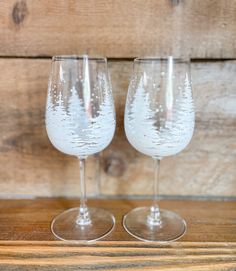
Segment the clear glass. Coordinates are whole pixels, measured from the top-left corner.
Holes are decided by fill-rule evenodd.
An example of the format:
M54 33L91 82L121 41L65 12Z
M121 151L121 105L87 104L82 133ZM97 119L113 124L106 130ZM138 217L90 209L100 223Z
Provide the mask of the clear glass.
M56 217L51 224L51 229L54 235L59 239L67 241L73 241L86 242L98 240L111 232L114 226L115 220L114 216L105 210L97 208L88 208L86 202L85 167L85 161L88 156L99 152L108 146L113 137L115 129L115 113L111 87L107 67L107 62L105 58L91 57L85 56L55 56L52 61L51 74L49 82L46 110L46 128L49 139L56 149L64 153L70 155L75 156L79 159L80 173L80 181L81 199L80 206L66 211Z
M154 195L153 204L149 207L143 207L134 209L125 216L123 222L124 227L130 234L139 239L145 241L149 241L168 242L176 240L182 236L186 230L186 223L180 216L171 211L160 209L158 203L158 188L160 165L161 159L167 156L174 155L183 150L189 143L193 135L195 119L190 72L190 65L189 61L169 57L164 59L150 58L141 58L135 59L131 81L129 87L126 103L125 116L125 130L128 140L133 147L140 152L154 159L155 174L154 175Z

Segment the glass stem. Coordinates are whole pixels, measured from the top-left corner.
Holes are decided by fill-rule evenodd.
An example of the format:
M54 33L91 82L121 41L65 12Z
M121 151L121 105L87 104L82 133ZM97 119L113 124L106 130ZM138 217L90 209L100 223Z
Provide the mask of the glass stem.
M154 189L153 202L153 206L157 206L158 208L158 203L159 187L160 171L160 159L154 159Z
M150 209L150 213L148 216L147 221L148 219L148 224L152 226L160 226L161 224L161 219L160 212L158 204L159 186L160 167L160 158L154 158L154 188L153 199L153 203Z
M86 202L87 202L86 193L85 174L85 162L86 158L80 158L79 156L80 174L80 195L81 193L80 200L79 215L78 215L76 223L79 225L83 226L86 225L91 224L90 216L88 210Z

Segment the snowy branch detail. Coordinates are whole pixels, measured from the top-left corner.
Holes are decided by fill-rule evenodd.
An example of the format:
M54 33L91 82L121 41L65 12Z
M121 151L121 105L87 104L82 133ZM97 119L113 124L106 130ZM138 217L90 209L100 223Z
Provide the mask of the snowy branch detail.
M126 134L130 143L139 151L149 156L156 157L162 157L176 154L185 148L192 138L194 127L194 111L190 80L187 75L186 75L183 89L179 93L171 109L165 108L164 105L159 105L159 109L155 110L151 109L149 94L145 90L143 79L141 78L132 101L130 96L129 101L126 105L125 126Z
M47 101L46 120L46 127L49 138L53 145L59 150L67 154L78 156L87 156L98 152L104 149L110 142L113 136L115 128L115 123L112 100L109 95L105 95L103 102L99 106L95 106L99 109L93 114L92 113L93 99L90 99L90 106L86 110L83 101L79 97L76 89L73 86L69 93L69 97L66 103L61 92L57 96L56 101L52 99L53 94L49 92Z

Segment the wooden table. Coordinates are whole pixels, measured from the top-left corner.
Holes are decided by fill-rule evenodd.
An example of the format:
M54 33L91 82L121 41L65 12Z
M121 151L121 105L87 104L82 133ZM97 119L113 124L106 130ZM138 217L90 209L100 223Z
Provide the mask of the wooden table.
M0 270L51 270L132 270L220 270L236 270L236 201L225 202L215 201L161 201L161 207L176 211L186 219L188 226L187 234L179 241L166 245L162 245L154 243L147 243L136 240L126 233L122 227L122 216L132 208L139 206L149 205L149 201L141 200L90 200L88 205L104 207L114 213L116 220L116 227L112 234L102 241L88 245L82 245L70 244L55 240L50 231L50 223L53 217L65 209L78 206L78 200L62 199L37 199L33 200L0 200Z

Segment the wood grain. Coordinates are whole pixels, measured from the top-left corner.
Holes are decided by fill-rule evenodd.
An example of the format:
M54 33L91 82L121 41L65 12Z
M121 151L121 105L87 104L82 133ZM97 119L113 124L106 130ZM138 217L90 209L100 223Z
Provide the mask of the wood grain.
M236 16L236 0L197 0L179 1L178 5L173 5L171 0L142 0L130 1L122 0L118 1L112 0L107 1L103 0L62 0L58 1L48 0L37 1L29 0L11 0L3 2L0 8L0 37L0 56L49 56L59 54L81 54L86 53L104 55L110 57L128 58L143 55L162 55L189 56L193 58L235 58L236 54Z
M81 270L161 270L175 271L190 270L200 270L231 271L236 269L236 243L209 243L179 242L174 244L162 246L155 244L153 245L145 243L133 242L100 242L95 245L87 246L82 246L66 244L61 242L29 242L20 241L16 242L0 242L0 270L38 270L42 271Z
M188 147L182 152L176 156L166 158L161 162L160 193L166 195L210 195L235 196L236 168L236 147L235 143L236 133L236 96L235 87L236 61L220 61L218 62L196 62L192 63L192 74L194 97L196 112L196 123L194 135L192 140ZM129 194L136 195L152 193L153 163L151 159L139 153L131 147L126 139L123 127L123 115L125 104L126 93L132 69L132 62L115 62L110 65L111 75L116 102L117 117L118 121L116 134L111 146L103 154L105 165L110 164L110 168L105 170L106 174L102 174L102 190L104 194ZM126 165L125 169L120 166L119 175L117 173L117 169L122 163Z
M55 240L50 230L50 224L53 218L64 210L79 206L79 200L65 199L38 199L36 200L0 200L0 240L4 240L46 241L50 241ZM187 233L181 239L181 241L192 242L236 242L236 201L220 202L222 201L183 201L174 200L168 201L164 200L159 202L161 208L175 211L185 219L187 224ZM108 210L113 213L116 219L116 226L113 232L103 240L110 241L136 241L123 229L122 222L123 215L135 207L150 206L151 201L145 200L114 200L94 199L88 201L88 205L92 207L99 207Z
M186 235L179 241L170 244L162 245L155 243L146 243L135 240L124 231L121 223L123 215L131 209L138 206L150 205L150 201L106 200L90 200L88 205L104 208L112 212L116 218L116 226L112 234L102 241L88 245L84 244L67 243L59 241L55 241L50 231L50 222L55 215L68 208L78 206L78 200L52 199L39 199L35 200L0 200L0 270L38 270L42 271L51 270L150 270L222 270L233 271L236 267L236 202L192 201L160 201L160 207L176 211L186 219L188 228Z
M77 196L79 192L79 168L76 159L65 155L59 152L50 144L45 131L44 119L47 83L50 67L50 60L44 59L2 59L0 61L0 87L1 91L0 108L0 123L1 127L0 140L0 193L0 197L25 196ZM193 62L192 67L197 120L195 133L192 141L188 148L177 156L164 159L161 168L160 194L168 195L236 196L236 189L235 185L236 177L236 147L235 143L236 131L235 91L236 79L236 61L220 61L218 62ZM144 195L152 193L152 185L153 171L151 159L142 155L133 149L127 141L123 129L123 118L126 94L132 69L132 61L110 61L109 64L116 106L117 118L117 128L115 137L112 143L102 154L88 159L87 167L88 191L90 195L98 192L98 184L100 183L101 193L107 195Z

